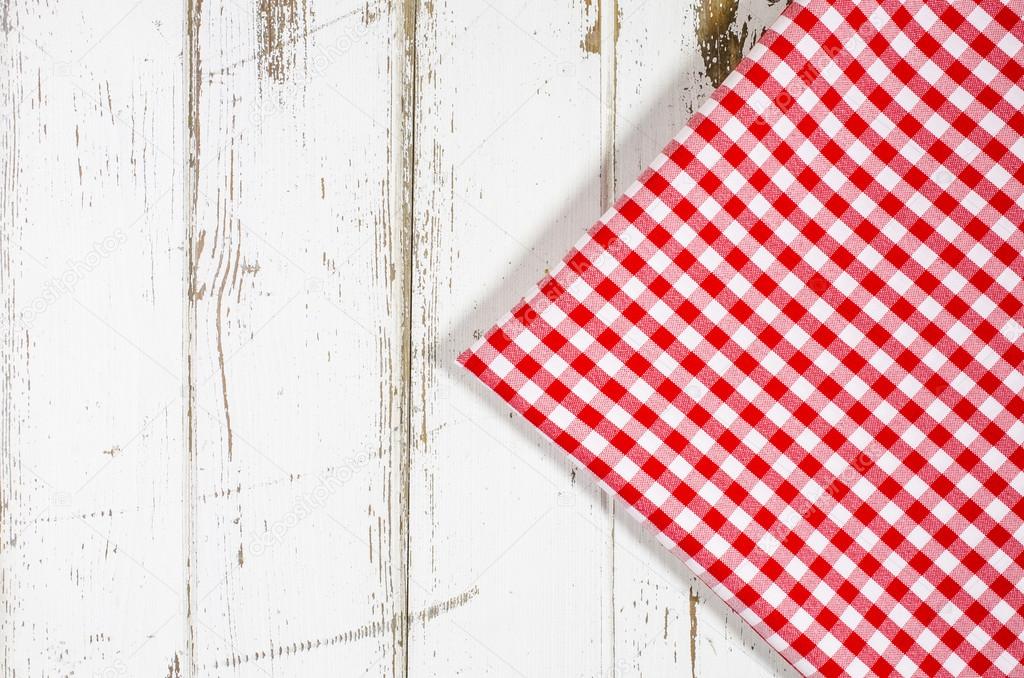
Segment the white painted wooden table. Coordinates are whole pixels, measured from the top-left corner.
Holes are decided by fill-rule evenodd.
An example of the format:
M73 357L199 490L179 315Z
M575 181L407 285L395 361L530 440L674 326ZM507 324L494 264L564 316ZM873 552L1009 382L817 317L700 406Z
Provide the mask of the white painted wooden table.
M454 357L541 276L649 161L782 7L764 0L0 0L0 111L0 356L3 417L0 432L0 663L5 677L506 676L550 677L794 675L781 660L559 452L452 364Z

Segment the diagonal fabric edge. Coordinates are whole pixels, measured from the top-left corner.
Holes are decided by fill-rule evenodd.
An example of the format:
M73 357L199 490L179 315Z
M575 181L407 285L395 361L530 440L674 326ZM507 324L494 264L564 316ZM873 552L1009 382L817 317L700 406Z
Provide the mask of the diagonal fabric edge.
M801 673L832 675L1024 675L1024 526L1023 326L1024 96L1023 6L995 1L865 2L804 0L793 3L638 180L572 249L567 257L458 361L585 467Z

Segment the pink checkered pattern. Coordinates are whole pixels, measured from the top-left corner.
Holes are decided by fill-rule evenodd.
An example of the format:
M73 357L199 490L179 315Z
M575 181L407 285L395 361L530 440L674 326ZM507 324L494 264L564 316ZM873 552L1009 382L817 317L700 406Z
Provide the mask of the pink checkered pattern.
M807 675L1024 676L1024 176L1024 0L801 1L795 2L642 176L546 279L459 361L620 496L678 555L801 672Z

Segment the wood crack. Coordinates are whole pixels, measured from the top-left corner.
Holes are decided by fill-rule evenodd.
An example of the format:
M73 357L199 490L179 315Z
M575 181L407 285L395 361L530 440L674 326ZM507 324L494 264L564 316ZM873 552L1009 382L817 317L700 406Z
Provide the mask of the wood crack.
M197 235L201 134L200 105L202 90L200 39L203 0L185 0L184 53L184 83L186 90L185 133L188 140L184 164L185 188L185 244L186 256L185 285L186 289L183 346L186 377L183 394L185 435L186 439L183 475L183 542L185 564L184 571L185 643L183 675L187 678L195 678L199 675L197 658L196 605L197 578L196 567L196 503L198 466L196 432L196 387L195 372L197 303L199 298L197 291L197 266L204 244L203 235Z
M399 459L397 465L397 511L392 511L393 529L397 518L400 561L401 590L399 607L405 623L396 631L396 647L393 652L394 675L404 678L409 674L410 559L411 547L409 526L410 516L410 474L413 433L412 409L413 387L413 335L412 322L414 307L413 283L415 270L414 254L416 233L414 224L416 141L418 78L417 30L418 26L418 3L414 0L402 0L400 22L401 39L400 72L393 75L398 89L398 120L393 120L397 125L397 146L394 150L395 165L391 179L394 186L401 186L401 206L398 210L402 262L404 278L402 282L401 392L399 406L402 418Z
M415 622L424 624L466 605L479 595L479 588L474 586L465 592L429 606L411 614L399 613L384 621L376 620L331 636L307 639L286 644L280 644L261 650L223 657L213 663L212 669L227 667L232 668L261 661L287 657L377 637L398 634Z

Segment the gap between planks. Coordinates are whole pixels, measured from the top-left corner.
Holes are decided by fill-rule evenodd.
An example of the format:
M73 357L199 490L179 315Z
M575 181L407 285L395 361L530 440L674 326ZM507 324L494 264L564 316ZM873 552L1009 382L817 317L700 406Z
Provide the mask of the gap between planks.
M618 194L616 153L618 132L617 125L617 49L620 18L618 0L598 0L598 24L600 29L601 85L602 162L601 171L601 211L609 209ZM603 655L603 663L614 676L617 669L616 613L615 582L615 524L617 509L614 499L605 493L601 493L603 504L607 507L608 521L608 541L606 566L609 574L605 583L605 595L610 605L603 622L606 626L602 635L606 636L607 642Z

